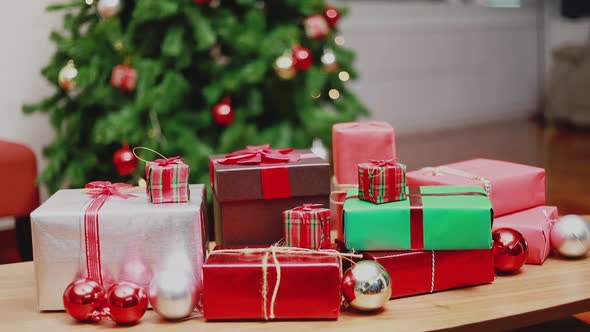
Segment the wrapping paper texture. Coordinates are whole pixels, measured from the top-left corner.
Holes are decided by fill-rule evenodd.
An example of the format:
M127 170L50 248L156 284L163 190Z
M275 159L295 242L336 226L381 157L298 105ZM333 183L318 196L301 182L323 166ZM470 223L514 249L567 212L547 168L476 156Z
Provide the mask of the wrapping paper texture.
M396 298L482 284L491 283L494 279L493 253L491 248L482 250L414 251L397 251L363 252L364 259L374 260L382 265L390 274L393 286L391 298Z
M341 265L338 257L277 253L281 274L280 282L274 309L276 319L337 319L340 310L341 294ZM262 289L263 281L263 265L264 253L223 253L210 255L203 267L204 287L203 297L204 315L207 320L264 319ZM271 299L277 280L277 270L270 255L267 262L268 291L266 301L267 313L270 313Z
M347 248L361 251L374 250L444 250L487 249L491 248L491 227L493 216L490 202L483 192L482 187L438 186L408 188L409 200L379 204L359 200L354 189L350 191L344 205L344 237ZM421 194L412 194L414 190Z
M342 242L344 240L343 227L343 208L345 200L349 190L352 189L359 188L355 185L343 185L339 184L334 176L332 176L331 181L330 206L330 220L331 228L334 239Z
M133 192L137 197L125 199L110 197L99 212L99 230L102 266L102 273L105 285L122 280L133 281L145 287L149 285L153 274L172 265L185 267L192 271L199 271L205 256L206 236L205 187L201 185L190 185L193 194L189 202L173 204L151 204L145 192L141 191ZM38 306L41 311L52 310L63 310L62 297L64 289L72 280L85 276L85 249L83 219L85 208L91 199L81 189L59 190L31 215L35 270L37 284ZM201 281L201 273L195 272L197 278Z
M358 175L359 189L358 194L360 199L379 204L394 201L398 201L406 199L405 191L406 187L406 165L396 162L391 164L383 165L376 165L372 163L362 163L358 165Z
M554 206L540 206L534 208L497 218L494 221L493 230L505 227L514 229L520 232L524 237L528 245L528 253L527 264L542 264L551 252L550 241L550 234L553 222L558 218L558 209Z
M333 147L333 151L332 155L333 159L334 175L338 183L358 185L357 165L368 160L375 159L396 159L395 134L394 128L390 124L383 122L372 121L370 122L361 122L339 123L334 125L332 131Z
M284 234L285 246L290 247L296 247L312 249L329 249L331 244L330 225L330 210L319 206L307 204L296 208L284 211L282 215L283 217Z
M502 161L486 159L474 159L466 161L444 165L443 166L477 175L485 178L491 182L491 200L496 218L504 215L545 204L545 169L525 165ZM429 168L406 173L408 186L453 185L477 185L482 186L482 181L442 172L434 172Z
M189 172L189 166L185 163L181 161L178 163L173 163L163 166L155 162L148 162L146 166L146 173L147 185L146 190L151 202L155 204L166 203L172 203L187 202L190 198L190 193L188 180Z

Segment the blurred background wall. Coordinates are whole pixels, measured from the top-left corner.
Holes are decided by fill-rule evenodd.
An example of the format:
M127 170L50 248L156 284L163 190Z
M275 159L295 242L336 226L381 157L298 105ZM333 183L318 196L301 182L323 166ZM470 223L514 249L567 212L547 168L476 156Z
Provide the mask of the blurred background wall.
M342 29L347 45L355 49L358 55L357 66L362 78L353 85L373 113L373 118L390 121L401 134L422 132L529 115L538 110L541 90L551 49L566 40L585 40L588 27L585 21L573 23L559 17L555 8L544 8L534 1L502 1L508 4L518 3L523 6L516 8L493 8L482 6L429 1L340 1L351 7L350 15L342 22ZM15 140L29 144L39 153L52 134L46 119L41 115L23 116L20 109L23 102L35 101L50 92L49 85L39 76L39 70L46 64L53 49L48 37L51 29L59 26L60 16L44 12L45 7L52 0L20 1L11 0L7 10L0 12L0 36L4 44L0 73L0 138Z

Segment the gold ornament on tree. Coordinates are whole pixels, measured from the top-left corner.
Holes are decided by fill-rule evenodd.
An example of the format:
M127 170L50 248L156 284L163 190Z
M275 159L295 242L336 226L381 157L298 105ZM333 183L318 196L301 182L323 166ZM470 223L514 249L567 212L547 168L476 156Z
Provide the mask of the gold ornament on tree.
M59 71L58 78L58 83L61 88L67 91L74 89L76 85L75 80L78 74L78 71L75 65L73 60L69 60L65 66Z
M100 0L97 5L97 10L99 15L103 18L109 18L119 14L122 9L123 6L122 1L124 0Z
M331 48L325 48L324 51L323 55L321 56L321 60L323 67L324 70L329 73L336 71L338 69L338 65L337 60L335 54Z
M293 58L291 52L287 51L280 56L275 60L274 67L275 72L281 79L286 80L291 79L296 76L297 72L296 68L294 67L294 63Z

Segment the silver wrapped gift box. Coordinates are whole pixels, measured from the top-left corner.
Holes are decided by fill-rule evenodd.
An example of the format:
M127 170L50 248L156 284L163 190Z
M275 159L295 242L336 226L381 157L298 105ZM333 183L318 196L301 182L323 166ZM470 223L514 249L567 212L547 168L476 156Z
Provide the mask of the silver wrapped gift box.
M207 238L205 209L206 205L205 187L201 185L190 185L191 199L186 203L156 204L150 203L144 190L135 190L131 193L137 196L125 199L112 195L99 210L98 219L103 281L105 288L117 281L133 281L145 287L149 286L153 274L165 270L175 269L188 271L201 281L201 266L205 259ZM31 214L33 246L39 310L63 310L62 296L67 285L77 278L86 277L86 265L84 215L86 208L92 199L84 189L59 190Z

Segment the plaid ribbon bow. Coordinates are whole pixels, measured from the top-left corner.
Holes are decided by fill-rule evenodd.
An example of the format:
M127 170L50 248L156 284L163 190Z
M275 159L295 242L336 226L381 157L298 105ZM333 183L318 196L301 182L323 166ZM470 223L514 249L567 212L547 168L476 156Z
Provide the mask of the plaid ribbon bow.
M298 153L293 153L294 149L290 148L284 149L272 149L268 143L264 145L254 146L247 146L246 149L236 151L226 155L225 158L217 161L220 164L229 165L227 164L250 165L258 165L262 163L285 163L297 161L301 158Z
M373 165L381 167L388 166L395 166L396 164L396 160L394 159L383 159L381 160L369 160Z
M175 157L163 158L159 158L155 160L151 161L161 166L166 166L174 164L181 164L184 162L180 156L173 156Z

